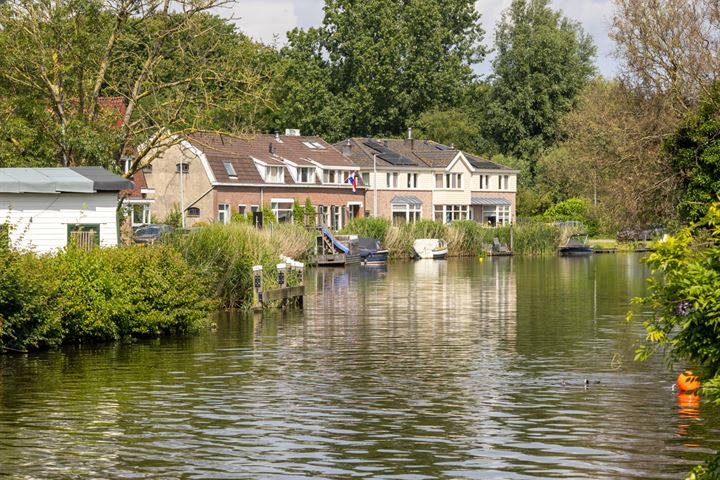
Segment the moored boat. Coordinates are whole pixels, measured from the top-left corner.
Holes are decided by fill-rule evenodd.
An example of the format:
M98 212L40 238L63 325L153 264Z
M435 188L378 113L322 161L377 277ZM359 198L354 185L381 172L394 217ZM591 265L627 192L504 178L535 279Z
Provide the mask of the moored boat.
M377 239L366 237L358 237L357 241L359 249L359 254L362 262L366 264L384 264L388 262L389 251L383 247Z
M422 259L441 259L446 258L448 251L447 245L445 241L441 239L416 239L413 245L416 256Z
M559 247L559 254L563 256L568 256L587 255L593 253L593 248L587 243L588 235L589 234L583 233L571 235L566 244Z

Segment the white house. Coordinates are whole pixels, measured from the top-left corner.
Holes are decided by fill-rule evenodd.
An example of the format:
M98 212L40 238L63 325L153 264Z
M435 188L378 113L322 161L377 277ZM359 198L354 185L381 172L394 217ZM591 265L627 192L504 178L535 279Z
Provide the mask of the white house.
M103 246L117 246L119 234L117 212L118 192L133 188L133 183L100 167L78 167L74 168L0 168L0 228L10 228L10 241L15 248L43 253L57 250L67 246L71 238Z

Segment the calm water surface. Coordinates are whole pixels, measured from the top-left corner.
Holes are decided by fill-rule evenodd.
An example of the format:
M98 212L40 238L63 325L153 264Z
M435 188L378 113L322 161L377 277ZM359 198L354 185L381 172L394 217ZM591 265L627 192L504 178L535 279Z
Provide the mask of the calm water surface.
M221 314L217 330L195 337L0 357L0 476L15 478L365 478L398 479L463 478L683 478L689 468L720 448L720 410L670 391L674 376L658 358L641 365L632 361L633 348L643 338L640 324L623 321L630 297L642 294L647 273L635 255L621 254L583 258L460 260L392 264L386 269L362 267L311 272L305 312L271 313L261 317Z

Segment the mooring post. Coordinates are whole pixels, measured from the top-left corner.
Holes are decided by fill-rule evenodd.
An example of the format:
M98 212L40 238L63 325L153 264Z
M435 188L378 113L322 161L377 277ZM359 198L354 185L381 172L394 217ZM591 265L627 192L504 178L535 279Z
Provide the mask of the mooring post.
M287 275L286 277L287 263L281 263L277 265L277 281L279 289L283 289L286 287ZM283 308L287 306L286 292L283 292L283 298L281 301L281 307Z
M263 268L260 264L252 267L253 273L253 309L262 309L262 274Z

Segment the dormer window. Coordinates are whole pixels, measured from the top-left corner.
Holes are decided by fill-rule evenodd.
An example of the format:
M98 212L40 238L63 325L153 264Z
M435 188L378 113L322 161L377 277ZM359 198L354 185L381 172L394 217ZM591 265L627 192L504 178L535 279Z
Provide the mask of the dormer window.
M230 161L224 161L223 164L226 172L230 178L232 178L237 179L237 175L235 170L234 167Z
M302 167L297 169L297 183L315 183L315 168L308 168Z
M267 170L265 182L269 183L284 183L284 167L267 166Z

